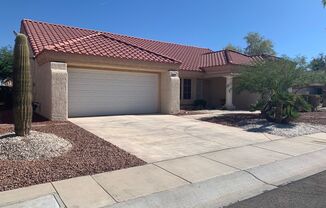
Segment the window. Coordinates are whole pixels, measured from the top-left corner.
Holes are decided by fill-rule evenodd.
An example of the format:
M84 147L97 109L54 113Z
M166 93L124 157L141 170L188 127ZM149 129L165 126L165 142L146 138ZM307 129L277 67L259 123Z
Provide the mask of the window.
M183 79L183 99L191 99L191 79Z
M182 94L183 90L182 92L183 79L180 78L180 99L184 98L183 97L183 92Z

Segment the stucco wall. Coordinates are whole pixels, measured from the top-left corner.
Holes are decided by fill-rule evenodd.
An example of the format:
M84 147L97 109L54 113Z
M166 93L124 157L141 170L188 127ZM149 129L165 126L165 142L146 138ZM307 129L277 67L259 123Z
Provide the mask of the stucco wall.
M252 93L245 91L238 94L235 92L233 92L233 103L237 110L249 110L251 105L256 103L260 95Z
M51 76L50 63L42 64L44 65L38 65L33 59L31 62L31 67L33 86L32 93L33 91L33 102L34 102L38 103L38 107L36 109L36 113L37 113L47 118L51 118Z
M37 113L51 120L67 120L67 94L68 90L67 73L67 67L65 63L60 63L52 62L46 63L42 65L38 65L36 61L32 60L31 69L32 73L33 87L33 102L37 103L36 113Z
M64 63L50 62L51 78L51 115L50 119L53 120L66 120L68 117L68 78L67 65L68 64Z
M235 89L237 84L237 78L234 78L233 81L233 88L234 86L233 93L233 104L235 105L236 109L241 110L249 110L251 104L255 104L257 101L259 97L259 94L253 93L247 92L249 91L244 91L240 93L237 93Z
M161 75L161 92L160 90L161 98L161 104L160 102L161 108L161 113L170 114L175 114L179 112L180 110L180 80L177 71L170 71L166 72L162 72Z
M211 108L218 108L223 106L225 101L225 78L223 77L216 77L218 78L205 79L204 82L204 98L207 102L208 107Z

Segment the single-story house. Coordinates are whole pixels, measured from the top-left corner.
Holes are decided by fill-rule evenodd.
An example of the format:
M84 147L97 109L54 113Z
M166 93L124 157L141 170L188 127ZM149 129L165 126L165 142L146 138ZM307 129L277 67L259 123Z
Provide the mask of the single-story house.
M231 50L212 51L210 49L151 40L116 34L24 19L21 23L21 32L27 35L31 52L31 62L33 85L33 99L37 104L36 112L52 120L64 120L69 117L102 115L158 113L173 114L179 112L180 106L192 104L196 99L205 99L209 107L213 108L224 107L230 109L245 109L257 100L257 95L246 93L236 94L232 89L234 84L237 80L235 76L242 66L253 62L262 60L264 56L250 56Z

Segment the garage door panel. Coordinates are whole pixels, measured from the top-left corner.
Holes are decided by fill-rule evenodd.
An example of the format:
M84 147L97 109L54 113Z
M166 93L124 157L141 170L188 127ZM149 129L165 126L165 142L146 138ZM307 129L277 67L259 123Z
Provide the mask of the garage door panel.
M100 70L70 69L68 70L69 76L68 86L69 92L69 117L82 116L102 115L125 114L155 113L158 111L159 93L159 75L152 73L136 73L130 72L108 71Z
M121 99L124 99L125 102L126 100L128 105L128 103L132 104L136 104L139 103L138 100L138 98L142 98L143 100L140 105L144 105L143 102L152 102L152 100L148 99L145 97L133 96L126 99L124 97L118 96L113 96L109 97L113 100L110 101L107 101L107 97L93 97L91 98L96 98L96 101L89 99L91 97L83 95L86 97L71 97L71 104L75 104L74 109L76 106L76 104L80 104L82 102L86 104L95 104L98 106L102 104L102 105L115 104L121 104L122 106ZM81 107L83 107L82 104Z
M133 89L127 88L127 89L120 86L102 86L100 87L105 89L97 90L96 88L92 89L84 89L76 87L77 88L71 88L71 91L77 91L83 93L88 94L91 96L105 96L110 95L125 96L123 95L119 95L122 93L117 93L116 89L119 88L119 92L129 93L130 96L136 95L143 96L147 96L142 92L144 91L149 91L148 93L149 94L157 94L157 92L151 92L149 90L151 89L146 89L145 87L139 88L141 87L133 87ZM110 87L111 89L104 90L107 88ZM98 94L94 94L94 91L98 92L96 93ZM75 95L77 96L79 96L80 95ZM74 95L70 95L73 96L75 96ZM115 89L112 89L113 88Z
M127 81L136 79L145 82L153 82L153 80L149 80L148 77L144 77L144 74L146 74L148 76L155 76L155 74L153 73L151 74L147 73L139 73L139 74L128 72L122 72L127 74L121 74L121 72L114 71L110 71L110 73L108 74L104 74L109 71L101 70L97 70L100 72L90 73L85 72L85 70L81 70L80 72L76 72L76 74L72 74L71 77L72 80L77 79L82 82L83 81L85 81L87 84L90 80L93 81L95 84L96 82L96 81L105 79L106 80L115 81L117 82L125 80ZM130 73L134 75L130 76ZM82 73L84 74L79 74Z

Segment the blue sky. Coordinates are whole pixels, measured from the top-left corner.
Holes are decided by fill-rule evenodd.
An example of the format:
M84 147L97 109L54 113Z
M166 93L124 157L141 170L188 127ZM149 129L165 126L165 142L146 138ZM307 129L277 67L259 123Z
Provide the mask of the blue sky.
M112 32L158 40L203 47L219 50L229 43L245 47L243 37L249 32L258 32L274 42L275 49L279 55L285 54L289 56L304 55L310 58L322 52L326 53L326 11L321 4L321 0L188 0L95 0L91 1L85 0L57 0L53 1L37 0L9 0L1 2L0 25L0 46L12 44L14 38L12 30L19 31L20 20L25 18L86 28Z

